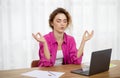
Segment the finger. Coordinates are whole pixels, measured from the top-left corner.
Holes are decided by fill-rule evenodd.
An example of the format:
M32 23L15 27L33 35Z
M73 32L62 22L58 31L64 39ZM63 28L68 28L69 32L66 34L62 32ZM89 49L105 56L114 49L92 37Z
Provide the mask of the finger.
M85 36L87 33L87 31L85 31L84 34Z
M91 39L93 35L94 32L92 31L89 36L89 39Z
M32 32L32 35L35 39L35 36Z
M38 32L36 35L36 37L38 40L41 36L42 35Z
M93 36L94 32L93 29L91 33Z
M35 36L36 39L40 38L39 34L37 33Z
M42 36L40 32L38 32L38 35L41 37Z
M32 37L33 36L35 40L39 41L37 37L37 36L32 33Z
M88 36L90 36L90 39L93 35L94 33L93 29L90 33L87 31Z
M34 36L33 32L32 35L33 36Z
M89 36L90 35L88 31L86 29L85 34L85 36Z
M93 36L94 32L93 30L90 35L91 35L91 38Z

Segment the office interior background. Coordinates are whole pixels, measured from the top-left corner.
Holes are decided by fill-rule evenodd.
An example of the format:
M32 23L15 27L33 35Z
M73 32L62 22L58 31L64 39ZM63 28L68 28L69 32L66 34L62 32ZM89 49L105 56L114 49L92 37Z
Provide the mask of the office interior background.
M43 35L47 34L48 32L52 31L48 23L49 16L52 11L58 7L62 7L69 11L71 15L72 19L72 25L67 28L66 32L74 37L76 41L77 48L79 47L84 31L87 30L89 31L94 30L94 35L92 39L86 42L84 49L83 62L82 60L83 63L88 62L90 61L91 53L94 51L110 48L112 48L112 53L111 60L120 60L120 30L119 32L120 26L120 0L0 0L0 70L16 69L23 68L29 68L31 64L32 60L38 60L39 58L38 53L39 47L39 43L32 37L32 33L36 33L39 32Z

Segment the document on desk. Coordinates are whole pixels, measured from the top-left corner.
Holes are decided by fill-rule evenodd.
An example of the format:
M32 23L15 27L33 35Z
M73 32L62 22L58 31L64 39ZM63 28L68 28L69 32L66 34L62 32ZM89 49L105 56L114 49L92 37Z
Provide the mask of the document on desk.
M64 74L64 72L58 72L50 71L36 70L32 70L34 71L27 72L22 74L22 75L31 77L40 78L58 78Z

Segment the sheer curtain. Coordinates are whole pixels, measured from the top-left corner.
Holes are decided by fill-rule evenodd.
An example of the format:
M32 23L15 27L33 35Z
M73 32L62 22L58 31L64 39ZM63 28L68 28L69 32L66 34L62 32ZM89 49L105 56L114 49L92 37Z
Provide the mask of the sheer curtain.
M103 49L108 48L113 48L112 59L120 59L119 55L120 55L119 51L120 51L119 47L120 43L119 27L120 23L119 24L120 18L120 8L119 10L120 6L119 7L120 1L118 0L74 0L76 1L70 0L0 0L0 70L7 69L25 68L30 67L31 61L35 59L39 59L38 55L38 51L39 47L37 42L32 38L31 34L34 33L41 32L42 36L52 30L49 27L48 21L49 15L52 11L58 7L63 7L69 11L72 17L73 25L65 31L69 34L74 36L77 44L77 47L79 47L81 41L82 35L85 30L89 31L94 30L94 35L92 39L86 43L84 51L83 62L89 61L90 59L91 52L95 50Z
M81 36L85 30L92 31L90 30L94 30L94 35L92 39L86 43L85 47L84 52L83 62L88 61L90 61L90 58L87 57L90 57L92 51L94 51L108 48L112 48L112 59L120 59L118 55L120 54L119 51L120 51L119 48L119 34L120 32L118 30L119 25L118 23L120 20L118 16L119 16L118 10L119 11L120 9L118 9L119 5L119 4L118 0L79 0L81 1L77 0L79 1L73 1L73 7L72 5L73 13L73 29L73 33L75 37L77 42L80 43L81 40L78 40L83 36ZM79 44L78 45L79 47Z

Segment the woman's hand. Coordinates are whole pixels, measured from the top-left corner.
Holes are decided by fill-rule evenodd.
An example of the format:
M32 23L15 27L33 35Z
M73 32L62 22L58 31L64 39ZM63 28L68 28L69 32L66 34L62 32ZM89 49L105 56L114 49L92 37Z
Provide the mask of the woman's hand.
M85 42L92 38L94 32L93 31L90 33L87 31L85 31L83 35L83 37L82 41L78 50L77 56L78 58L82 55L85 44Z
M44 49L43 47L45 57L49 60L50 58L50 53L48 47L48 46L44 37L38 32L35 36L32 32L32 35L34 38L35 39L39 42L42 42L44 46Z
M35 39L39 42L45 43L46 41L44 37L38 32L36 35L32 33L32 35L34 38Z
M93 30L90 34L88 31L85 31L83 35L83 41L87 41L91 39L94 33L94 32Z

